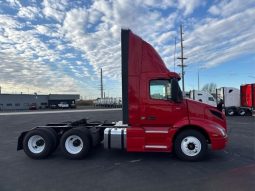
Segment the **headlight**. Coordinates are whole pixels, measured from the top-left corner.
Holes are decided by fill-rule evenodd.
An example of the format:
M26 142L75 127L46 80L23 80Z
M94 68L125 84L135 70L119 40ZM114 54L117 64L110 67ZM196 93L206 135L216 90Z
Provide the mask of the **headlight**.
M224 138L226 136L226 132L224 128L218 127L216 127L221 133Z

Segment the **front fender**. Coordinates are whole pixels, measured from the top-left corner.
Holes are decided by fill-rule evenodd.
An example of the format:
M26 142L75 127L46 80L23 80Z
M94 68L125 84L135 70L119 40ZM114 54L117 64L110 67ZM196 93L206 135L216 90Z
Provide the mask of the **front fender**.
M190 119L190 126L195 126L200 128L204 130L207 134L210 140L212 150L214 150L223 149L225 146L227 142L227 135L224 127L220 125L220 124L210 120L202 119ZM225 134L222 133L225 132Z
M192 126L196 126L201 128L208 133L209 137L212 138L217 137L221 137L222 135L218 128L226 129L218 123L215 122L210 120L202 119L190 119L190 125Z
M173 144L175 136L178 131L182 129L182 127L186 127L190 125L189 119L190 118L186 117L176 123L174 124L172 128L170 128L169 133L170 131L169 136L171 137L169 137L171 141L170 142L169 148L171 152L173 149Z

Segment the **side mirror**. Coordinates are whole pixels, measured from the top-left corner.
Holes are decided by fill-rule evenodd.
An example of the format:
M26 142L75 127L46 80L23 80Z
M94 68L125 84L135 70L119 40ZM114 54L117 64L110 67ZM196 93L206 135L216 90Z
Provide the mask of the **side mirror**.
M180 88L177 80L176 79L172 79L171 83L171 87L172 99L173 101L178 103L181 102L182 102L183 98L182 92Z

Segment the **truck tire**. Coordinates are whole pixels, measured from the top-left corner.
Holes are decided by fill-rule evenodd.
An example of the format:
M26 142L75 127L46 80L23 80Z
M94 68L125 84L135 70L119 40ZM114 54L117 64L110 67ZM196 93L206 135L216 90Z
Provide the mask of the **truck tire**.
M226 115L229 116L234 116L235 112L234 109L230 108L229 107L226 111Z
M62 137L61 136L60 145L61 149L65 157L71 159L81 159L88 155L91 148L91 143L89 133L87 130L84 130L80 128L74 128L76 129L71 129L64 133Z
M59 144L59 138L57 133L54 129L49 127L50 128L45 127L47 128L37 128L40 129L47 131L51 136L52 138L52 145L53 145L52 147L52 151L50 152L54 152L57 148Z
M102 142L104 139L104 130L106 129L103 128L101 129L100 130L100 141L98 142Z
M252 116L253 114L251 110L246 110L246 115L248 116Z
M175 153L179 159L186 161L198 161L202 159L206 155L208 146L207 143L205 136L199 132L195 130L187 130L180 132L177 136L174 141L174 149Z
M51 134L43 129L36 129L29 131L25 136L23 140L23 147L24 151L27 155L28 156L33 159L42 159L47 157L52 153L54 145L54 140Z
M241 116L245 116L246 114L246 110L242 108L241 107L238 111L238 115Z

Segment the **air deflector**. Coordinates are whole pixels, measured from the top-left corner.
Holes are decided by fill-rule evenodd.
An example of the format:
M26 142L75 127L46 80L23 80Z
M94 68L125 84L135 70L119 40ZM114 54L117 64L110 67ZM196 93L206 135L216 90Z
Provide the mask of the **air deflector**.
M123 118L123 122L124 124L128 124L128 64L129 42L129 38L130 30L122 29L121 32L121 49L122 67L122 106Z

